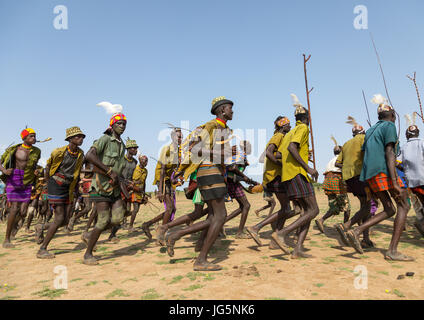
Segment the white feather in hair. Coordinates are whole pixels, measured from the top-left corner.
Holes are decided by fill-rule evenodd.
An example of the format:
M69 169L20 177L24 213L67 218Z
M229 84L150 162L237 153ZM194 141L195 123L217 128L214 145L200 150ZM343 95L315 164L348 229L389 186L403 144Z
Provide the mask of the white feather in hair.
M293 102L293 106L296 107L303 107L303 106L300 102L298 98L295 94L290 94L291 97Z
M331 135L331 139L334 143L337 148L338 146L338 145L337 141L333 135Z
M371 102L377 105L386 104L387 104L387 99L383 96L380 94L375 94L371 100Z

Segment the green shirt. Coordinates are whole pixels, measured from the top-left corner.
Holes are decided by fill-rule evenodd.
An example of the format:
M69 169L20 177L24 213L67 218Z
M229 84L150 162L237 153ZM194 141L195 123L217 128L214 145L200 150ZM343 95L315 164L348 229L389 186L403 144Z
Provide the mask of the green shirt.
M121 176L123 169L125 165L125 147L124 143L120 140L116 139L113 135L107 135L105 134L99 139L95 141L92 147L96 149L97 155L101 162L105 165L111 168L119 176ZM92 186L96 191L98 193L103 196L111 196L118 197L121 191L119 185L112 186L110 183L110 177L96 173L93 178L92 182Z
M364 153L362 150L362 146L364 142L365 134L358 134L343 145L342 152L339 154L336 162L343 165L342 170L342 174L344 182L345 181L360 175L362 170Z
M388 144L392 143L396 144L398 138L395 125L393 122L389 121L380 120L366 132L365 140L361 150L365 151L363 166L361 173L360 180L365 181L372 178L381 173L384 173L389 176L386 160L385 148Z
M24 175L23 184L27 186L27 185L34 184L36 179L35 172L38 162L41 156L41 151L39 148L32 146L31 150L30 150L28 159L27 164L24 171ZM11 168L15 168L14 158L17 148L23 144L18 144L8 148L4 153L1 158L1 162L4 168L7 169ZM8 176L4 175L1 175L0 179L6 182Z

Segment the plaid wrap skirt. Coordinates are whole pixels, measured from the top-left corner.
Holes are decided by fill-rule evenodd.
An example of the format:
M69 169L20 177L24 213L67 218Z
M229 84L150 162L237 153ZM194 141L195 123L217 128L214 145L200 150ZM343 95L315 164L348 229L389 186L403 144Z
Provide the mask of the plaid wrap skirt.
M322 187L326 195L335 194L333 195L344 194L347 192L345 183L344 182L342 178L342 173L330 172L325 175L325 177L324 182Z
M393 189L393 184L391 178L389 177L384 173L379 173L379 174L370 179L366 180L372 192L376 193L377 192L387 191L391 189ZM405 187L404 183L402 181L399 177L397 177L397 181L400 187Z

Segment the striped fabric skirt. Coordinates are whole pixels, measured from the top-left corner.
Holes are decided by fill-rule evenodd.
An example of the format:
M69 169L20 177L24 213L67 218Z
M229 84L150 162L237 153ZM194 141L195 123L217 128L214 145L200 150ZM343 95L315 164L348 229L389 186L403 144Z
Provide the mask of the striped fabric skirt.
M301 198L305 198L314 195L314 189L312 183L308 182L305 177L301 174L299 174L291 180L283 182L287 191L287 195L290 200L300 199Z
M8 201L11 202L30 202L31 196L32 185L26 186L23 184L24 174L24 170L14 169L14 170L7 180L5 189Z
M48 181L48 196L49 204L53 205L58 204L68 204L70 203L69 198L69 189L70 185L68 184L60 184L52 177L50 177Z
M207 201L225 198L227 192L227 188L224 177L219 169L216 165L210 164L202 164L199 168L197 174L197 180L198 186L202 196L203 201Z
M265 192L274 193L286 193L286 188L284 184L281 180L281 176L279 174L277 177L267 184L266 185L264 189Z

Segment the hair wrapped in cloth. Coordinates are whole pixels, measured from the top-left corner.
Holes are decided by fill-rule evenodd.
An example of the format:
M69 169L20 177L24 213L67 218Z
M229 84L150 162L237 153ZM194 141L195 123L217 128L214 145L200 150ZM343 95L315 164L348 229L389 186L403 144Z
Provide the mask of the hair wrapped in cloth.
M24 129L21 133L21 137L23 141L27 136L31 134L35 134L35 131L31 128L28 128Z
M127 120L126 116L122 113L117 113L113 115L110 120L110 127L111 127L117 122L121 120L127 121Z
M286 117L282 117L282 118L275 122L275 125L281 128L282 127L286 125L290 124L290 120Z
M352 125L352 133L355 134L360 134L365 133L365 131L363 127L357 123L357 121L352 116L348 116L346 123Z

